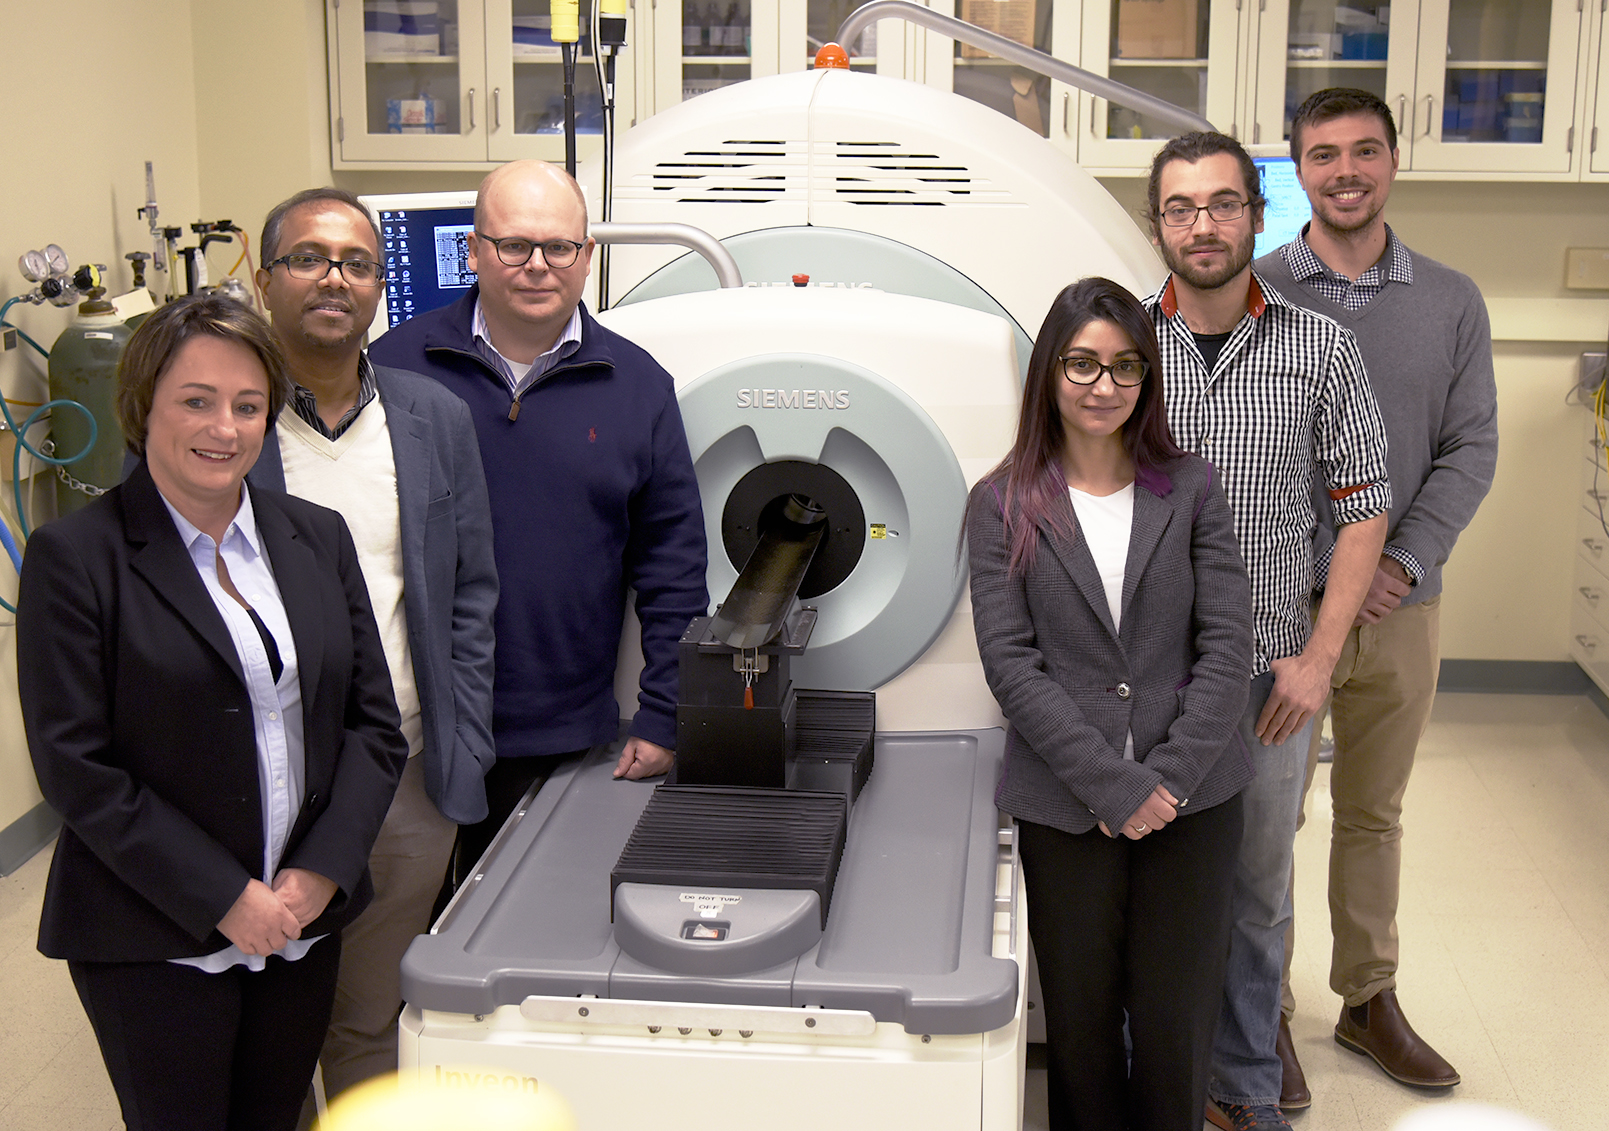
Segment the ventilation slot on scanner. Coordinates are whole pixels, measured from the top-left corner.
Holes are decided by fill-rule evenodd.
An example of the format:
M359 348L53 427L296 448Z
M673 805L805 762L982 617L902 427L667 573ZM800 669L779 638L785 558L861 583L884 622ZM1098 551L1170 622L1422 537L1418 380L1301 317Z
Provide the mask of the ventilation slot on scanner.
M788 788L808 790L836 790L846 793L851 802L857 799L874 766L875 693L796 689L795 747L789 767Z
M693 891L728 888L811 890L818 892L823 928L846 836L848 801L842 793L816 793L732 787L664 785L652 795L611 874L611 890L625 882L683 887Z

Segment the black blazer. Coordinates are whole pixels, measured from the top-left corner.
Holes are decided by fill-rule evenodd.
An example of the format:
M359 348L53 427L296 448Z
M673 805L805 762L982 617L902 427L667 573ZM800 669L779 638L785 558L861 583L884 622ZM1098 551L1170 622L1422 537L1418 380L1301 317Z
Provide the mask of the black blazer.
M29 541L20 582L17 638L20 697L30 751L44 797L64 818L44 899L38 947L46 956L89 961L155 961L208 954L229 945L215 927L263 864L263 824L252 713L240 662L230 634L189 557L144 463L125 482L82 510L39 528ZM295 639L302 692L305 761L304 796L279 866L306 868L334 880L339 890L303 938L341 929L373 896L366 862L407 757L389 676L351 536L339 514L284 494L252 486L253 509Z
M967 527L974 622L985 676L1011 726L996 801L1008 814L1076 834L1090 830L1099 819L1117 831L1160 782L1181 801L1181 817L1234 797L1252 776L1251 760L1236 729L1249 694L1253 639L1250 585L1233 529L1233 518L1210 463L1186 455L1136 478L1132 524L1122 594L1120 629L1115 631L1102 580L1065 493L1056 501L1068 535L1042 524L1034 563L1024 576L1011 575L1002 512L1003 479L980 481L970 496ZM1133 731L1136 760L1124 761L1125 733Z

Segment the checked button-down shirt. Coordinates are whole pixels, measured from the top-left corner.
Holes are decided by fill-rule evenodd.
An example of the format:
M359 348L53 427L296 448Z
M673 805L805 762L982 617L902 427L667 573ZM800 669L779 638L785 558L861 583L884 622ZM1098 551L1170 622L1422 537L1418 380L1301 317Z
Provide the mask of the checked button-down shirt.
M1338 526L1386 513L1391 500L1386 467L1386 432L1354 338L1333 320L1291 304L1252 272L1247 313L1231 333L1210 373L1176 303L1172 277L1144 303L1156 324L1161 354L1168 421L1180 446L1214 463L1235 516L1235 531L1251 578L1256 644L1252 677L1270 669L1268 661L1301 653L1311 632L1309 601L1314 585L1314 478L1329 492Z

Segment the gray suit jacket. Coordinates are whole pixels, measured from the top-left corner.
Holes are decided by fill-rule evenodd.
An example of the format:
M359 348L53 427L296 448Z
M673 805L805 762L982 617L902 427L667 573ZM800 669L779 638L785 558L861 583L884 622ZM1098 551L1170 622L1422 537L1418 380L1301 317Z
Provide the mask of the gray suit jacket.
M1160 783L1182 802L1181 817L1234 797L1252 776L1251 760L1236 729L1248 696L1253 644L1250 585L1233 530L1232 515L1209 463L1190 455L1137 477L1119 630L1115 632L1103 584L1066 495L1059 496L1068 536L1042 523L1035 562L1023 575L1011 576L1002 513L1003 477L978 483L970 497L967 524L975 628L987 680L1011 725L996 803L1011 815L1073 833L1086 832L1100 820L1117 831ZM1135 760L1123 759L1125 736L1133 730Z
M444 816L462 825L482 820L488 811L483 779L496 758L491 731L494 654L493 618L498 592L488 495L474 427L465 403L438 382L410 371L374 366L378 395L385 408L396 468L408 636L423 721L426 790ZM247 477L254 485L286 489L276 430L269 430L260 458Z

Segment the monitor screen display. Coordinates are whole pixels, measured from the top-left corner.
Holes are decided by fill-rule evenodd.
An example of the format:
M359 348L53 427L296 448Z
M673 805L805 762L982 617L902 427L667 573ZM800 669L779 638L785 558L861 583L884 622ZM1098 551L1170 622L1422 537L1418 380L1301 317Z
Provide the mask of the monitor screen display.
M474 192L457 193L402 194L362 197L380 227L387 284L386 298L370 331L370 341L416 314L439 308L463 296L477 279L467 262L467 236L473 229Z
M1263 195L1269 200L1264 212L1264 231L1256 236L1253 253L1259 257L1282 246L1298 236L1311 216L1310 202L1296 177L1295 164L1288 155L1272 156L1253 156L1261 177Z

